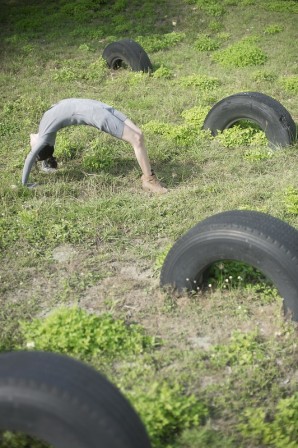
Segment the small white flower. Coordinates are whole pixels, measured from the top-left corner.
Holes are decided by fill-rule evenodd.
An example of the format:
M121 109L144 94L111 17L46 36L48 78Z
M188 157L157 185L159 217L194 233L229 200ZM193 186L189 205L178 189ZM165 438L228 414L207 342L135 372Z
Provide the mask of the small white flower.
M241 281L243 279L241 278L243 277L239 276L236 278Z
M212 286L212 284L208 284L208 287L211 288Z
M189 281L189 278L186 278L186 281Z
M35 346L35 345L34 341L29 341L31 342L27 342L26 347L30 349L30 348L34 348Z
M225 282L228 283L229 281L229 279L225 279Z
M229 276L230 281L233 277L231 276Z

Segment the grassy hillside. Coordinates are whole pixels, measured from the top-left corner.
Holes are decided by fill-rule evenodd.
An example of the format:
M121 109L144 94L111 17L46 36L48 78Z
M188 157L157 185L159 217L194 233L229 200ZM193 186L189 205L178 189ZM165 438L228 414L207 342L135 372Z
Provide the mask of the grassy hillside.
M293 0L207 0L144 0L82 0L37 1L4 0L0 7L1 52L0 57L0 167L1 171L0 190L0 351L30 346L67 353L89 362L107 375L129 398L143 418L155 448L178 447L297 447L298 427L297 324L284 319L281 309L282 300L273 286L248 266L221 265L210 279L208 290L196 295L177 296L158 288L160 268L170 247L187 230L204 218L224 210L243 209L263 211L281 219L298 228L297 145L273 151L268 146L263 134L251 128L235 128L214 138L201 129L204 118L214 104L225 96L244 91L263 92L281 102L298 123L297 15L298 3ZM40 185L32 190L22 187L20 181L24 160L29 150L29 133L36 132L43 112L58 100L71 97L92 98L112 105L127 115L144 130L149 155L157 175L169 189L169 194L159 197L144 193L140 187L140 171L129 145L88 127L65 128L58 134L56 152L60 169L53 175L45 175L34 169L30 177ZM84 319L86 327L75 341L67 341L70 333L76 333L80 311L124 321L127 328L136 323L153 342L135 349L133 340L120 354L116 351L107 356L95 345L81 351L89 326L101 325L100 321ZM110 71L101 57L106 44L125 37L138 41L148 54L155 70L150 75L124 69ZM51 313L61 306L74 309L69 334L60 333L61 325ZM23 438L15 443L18 448L34 446ZM14 445L6 435L0 444L1 448ZM115 330L105 336L112 347Z

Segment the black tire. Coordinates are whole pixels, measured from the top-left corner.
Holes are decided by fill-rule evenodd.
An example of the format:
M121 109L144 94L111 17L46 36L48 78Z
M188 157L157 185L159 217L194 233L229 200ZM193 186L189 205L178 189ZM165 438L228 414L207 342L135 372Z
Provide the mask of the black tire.
M144 49L136 42L130 39L123 39L118 41L111 43L104 49L103 53L103 57L106 61L109 67L113 69L117 69L124 65L130 66L133 71L151 72L153 69L152 65L148 56Z
M276 100L265 94L256 92L242 92L230 96L223 99L214 105L207 115L202 128L211 130L212 135L215 136L218 132L229 128L241 120L246 119L255 123L264 131L271 147L274 149L281 147L292 145L296 139L296 126L289 112L285 109L283 105Z
M0 354L0 431L19 431L44 441L58 448L150 448L150 443L142 423L130 404L110 382L92 368L70 358L52 353L38 352L14 352Z
M171 285L179 291L185 289L194 291L202 281L204 274L214 262L221 260L237 260L252 265L268 277L277 288L284 300L284 310L293 314L293 320L298 320L298 231L286 223L272 216L260 212L235 210L217 214L204 220L192 228L177 241L168 253L161 270L160 281L161 286Z

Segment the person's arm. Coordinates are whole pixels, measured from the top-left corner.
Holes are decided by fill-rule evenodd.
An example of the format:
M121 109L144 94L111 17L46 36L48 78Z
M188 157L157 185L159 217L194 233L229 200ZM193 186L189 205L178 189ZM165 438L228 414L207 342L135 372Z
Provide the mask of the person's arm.
M30 173L37 156L42 149L45 144L44 142L38 142L38 143L34 145L30 152L27 156L24 164L22 176L22 184L26 186L27 186Z

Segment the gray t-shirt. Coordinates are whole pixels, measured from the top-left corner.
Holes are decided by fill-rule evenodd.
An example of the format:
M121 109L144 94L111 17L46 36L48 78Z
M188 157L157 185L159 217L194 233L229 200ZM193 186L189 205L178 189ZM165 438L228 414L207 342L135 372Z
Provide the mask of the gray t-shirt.
M57 131L65 127L75 125L89 125L112 135L118 138L122 137L124 125L124 121L128 118L126 116L112 107L104 103L95 100L71 98L72 99L65 99L52 106L43 116L39 125L38 140L26 158L23 170L22 179L22 185L27 184L30 172L37 156L44 146L49 145L54 146L56 138Z

